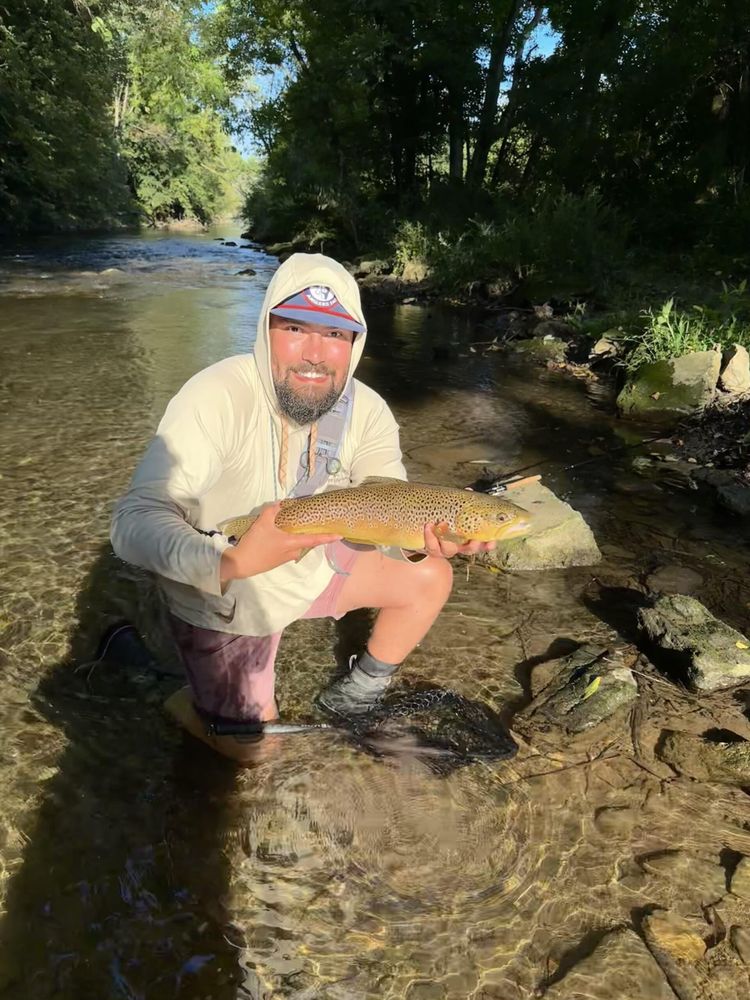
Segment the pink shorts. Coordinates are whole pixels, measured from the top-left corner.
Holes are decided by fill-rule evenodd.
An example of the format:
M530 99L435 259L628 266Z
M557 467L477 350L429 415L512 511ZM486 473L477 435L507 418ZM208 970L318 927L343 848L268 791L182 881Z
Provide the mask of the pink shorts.
M282 631L265 636L238 635L194 626L170 614L172 629L191 687L196 708L207 717L228 721L260 719L274 705L275 661ZM326 554L339 571L301 618L343 617L335 613L340 593L361 551L342 542L335 542L326 546Z

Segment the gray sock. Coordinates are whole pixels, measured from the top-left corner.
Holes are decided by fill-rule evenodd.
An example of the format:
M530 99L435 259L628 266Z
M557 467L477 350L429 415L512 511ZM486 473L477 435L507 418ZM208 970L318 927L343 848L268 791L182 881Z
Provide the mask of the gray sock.
M367 649L365 652L356 658L356 666L364 673L372 677L386 677L390 676L398 670L400 664L392 664L381 661L373 657Z

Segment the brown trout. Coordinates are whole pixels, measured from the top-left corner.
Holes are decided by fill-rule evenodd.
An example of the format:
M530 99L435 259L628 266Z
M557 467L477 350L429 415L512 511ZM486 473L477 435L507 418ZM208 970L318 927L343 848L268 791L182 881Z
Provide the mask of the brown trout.
M530 528L530 517L524 509L506 500L469 490L382 478L364 480L361 485L308 496L283 500L275 521L278 527L290 533L337 534L349 542L415 550L424 549L424 524L435 523L437 536L462 544L470 540L486 541L503 540L525 534ZM251 527L257 515L249 515L226 520L217 527L228 537L238 539Z

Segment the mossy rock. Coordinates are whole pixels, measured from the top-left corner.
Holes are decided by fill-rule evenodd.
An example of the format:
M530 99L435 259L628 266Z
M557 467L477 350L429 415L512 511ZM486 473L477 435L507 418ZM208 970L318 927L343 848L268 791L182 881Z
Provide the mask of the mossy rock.
M510 570L535 570L592 565L601 561L601 553L591 530L582 515L540 483L537 482L511 489L507 494L508 499L528 511L531 516L531 529L525 536L500 542L495 550L479 557L482 561Z
M639 369L634 380L628 382L617 398L617 408L623 416L652 423L666 427L672 426L685 418L703 410L714 397L721 364L721 354L717 351L692 352L680 357L646 364Z
M528 357L537 362L561 362L565 360L567 348L567 342L553 337L535 337L515 342L512 346L514 352Z
M687 595L675 594L658 597L653 607L639 610L639 623L653 643L663 650L679 655L689 686L694 690L709 692L732 687L750 679L750 640L730 626L716 618L696 599Z

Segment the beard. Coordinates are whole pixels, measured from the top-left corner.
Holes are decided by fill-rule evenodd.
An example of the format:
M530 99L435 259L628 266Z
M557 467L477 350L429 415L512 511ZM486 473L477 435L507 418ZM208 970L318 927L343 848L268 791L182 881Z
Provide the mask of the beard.
M338 400L343 390L343 385L332 384L331 388L322 395L308 393L302 388L298 389L291 387L288 376L281 380L274 378L273 382L280 411L284 415L295 423L301 426L311 424L318 420L326 413L331 410Z

